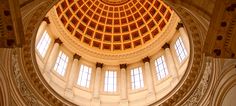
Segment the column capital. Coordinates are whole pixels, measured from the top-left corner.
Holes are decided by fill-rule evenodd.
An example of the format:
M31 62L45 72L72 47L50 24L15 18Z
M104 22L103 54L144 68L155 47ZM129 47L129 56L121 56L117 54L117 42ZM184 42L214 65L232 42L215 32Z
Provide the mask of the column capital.
M166 43L161 47L164 49L170 48L170 45L167 43Z
M144 63L149 62L150 62L150 58L148 56L144 58L143 61Z
M179 22L176 28L176 30L178 30L183 27L184 27L183 23Z
M80 60L81 56L77 54L74 54L73 56L73 60L74 59Z
M120 69L126 69L127 68L127 64L120 64Z
M50 24L50 21L48 17L44 17L43 20L44 21L48 24Z
M58 43L60 46L63 42L58 38L56 39L55 39L54 43Z
M96 64L96 68L100 67L101 69L103 67L103 63L101 63L97 62Z

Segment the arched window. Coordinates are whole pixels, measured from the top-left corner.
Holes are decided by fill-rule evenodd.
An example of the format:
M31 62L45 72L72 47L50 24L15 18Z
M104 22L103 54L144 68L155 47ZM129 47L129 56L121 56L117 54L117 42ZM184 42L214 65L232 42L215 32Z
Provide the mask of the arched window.
M166 65L164 56L163 56L159 57L159 58L155 60L155 64L157 75L158 80L160 80L164 78L168 75L168 70Z
M104 91L109 92L116 92L117 84L117 72L115 71L106 71L105 74L105 80L104 87Z
M144 83L143 79L142 68L140 67L136 68L135 68L131 70L131 83L132 89L138 89L144 87Z
M181 63L185 58L186 58L187 54L186 50L184 46L184 44L181 38L182 37L178 37L178 39L176 41L175 45L174 45L176 52L178 58Z
M40 40L38 44L37 43L37 47L36 47L38 52L39 52L42 57L44 57L48 49L49 45L51 41L51 40L46 30L43 34L43 35Z
M59 55L58 55L56 63L54 67L54 71L55 69L57 73L63 76L64 76L67 66L68 62L68 56L61 51L60 51Z
M89 67L84 65L81 65L80 69L79 76L77 83L79 85L83 87L85 87L89 88L90 81L91 77L91 70L93 70Z

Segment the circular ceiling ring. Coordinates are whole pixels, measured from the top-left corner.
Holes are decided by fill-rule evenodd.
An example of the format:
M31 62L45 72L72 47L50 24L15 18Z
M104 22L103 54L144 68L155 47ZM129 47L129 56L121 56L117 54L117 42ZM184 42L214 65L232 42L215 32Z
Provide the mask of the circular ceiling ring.
M19 50L21 56L22 56L24 68L22 71L23 75L29 80L27 80L35 91L39 92L34 94L37 95L43 98L50 104L55 105L74 105L74 104L64 99L52 90L48 84L43 80L43 76L41 75L39 70L35 64L37 64L35 57L35 43L36 31L39 26L39 24L44 17L45 13L53 6L50 4L54 4L57 2L55 1L49 1L43 5L40 10L36 10L36 11L30 21L28 27L25 32L25 37L26 42L31 42L31 45L27 44L23 44L23 50ZM202 41L200 37L204 35L200 33L202 31L197 30L195 31L190 28L188 30L192 45L193 50L190 55L190 58L192 58L192 61L188 67L187 72L189 73L186 76L185 80L182 81L181 85L179 85L179 88L174 91L172 95L166 95L169 97L166 97L165 101L161 101L157 104L160 104L164 102L164 104L170 104L174 103L174 104L178 103L178 101L185 97L187 93L182 93L185 92L190 92L191 89L195 83L196 79L200 78L202 76L199 73L203 56L201 53L203 40ZM202 25L197 24L197 23L194 17L184 10L179 7L176 11L178 13L183 15L183 17L181 17L183 20L185 26L188 27L193 27L196 29ZM184 19L183 18L187 14L188 19ZM190 24L186 24L189 22L194 22ZM176 98L178 99L173 99Z

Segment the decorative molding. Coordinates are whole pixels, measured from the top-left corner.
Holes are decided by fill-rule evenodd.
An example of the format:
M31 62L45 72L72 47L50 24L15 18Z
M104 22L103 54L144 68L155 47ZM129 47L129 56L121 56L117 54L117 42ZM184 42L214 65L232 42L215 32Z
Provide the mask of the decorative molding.
M11 66L13 66L12 68L14 78L13 76L13 78L15 81L17 85L16 85L19 91L23 97L26 102L27 105L32 106L39 106L39 102L38 102L36 97L35 96L31 91L26 85L26 83L21 73L22 68L20 67L18 57L19 59L19 57L16 52L18 51L14 50L13 49L13 53L11 57Z
M144 58L143 59L143 63L150 62L150 58L148 56Z
M124 4L129 2L129 0L101 0L102 2L106 4L115 6L118 5Z
M9 84L10 86L9 81L7 78L7 76L8 78L7 73L8 72L10 71L6 70L6 68L4 64L5 61L1 61L0 64L0 102L1 100L0 106L9 106L11 98L11 96L9 92L13 92L10 90ZM1 58L2 57L4 56L0 54L0 61L1 60L6 60ZM1 49L0 52L2 52Z
M222 106L224 104L222 104L228 92L232 87L236 85L236 73L235 68L234 68L236 64L236 60L234 59L215 59L219 61L216 61L215 64L215 68L214 72L216 72L217 77L215 83L211 86L215 89L212 90L211 98L210 103L211 101L211 106L218 106L218 105ZM222 63L220 62L225 61Z
M97 62L96 64L96 68L102 68L103 67L103 63L101 63Z
M54 43L58 43L60 46L63 42L58 38L56 39L55 39Z
M206 91L210 89L207 88L209 88L209 84L211 79L209 78L211 78L211 74L213 69L212 61L208 61L204 64L206 64L204 71L203 77L202 78L200 82L196 88L194 92L188 99L184 104L183 102L183 106L195 106L199 105L199 104L202 99L206 94Z
M94 48L90 47L89 46L79 42L75 36L70 36L71 34L64 26L61 21L58 17L55 8L54 8L47 14L49 14L49 18L52 22L51 21L51 25L56 33L56 36L60 38L68 49L73 52L76 53L80 54L82 57L90 59L92 58L94 61L98 61L106 64L110 64L114 63L119 64L126 63L128 64L134 62L136 59L136 61L141 58L147 56L147 54L153 55L154 54L161 49L161 45L170 40L173 36L175 32L175 30L170 30L175 28L179 21L179 18L175 12L171 17L170 22L164 28L166 29L162 29L165 31L160 32L155 38L146 44L141 47L138 47L131 50L132 51L127 50L117 53L119 54L109 51L95 49L95 51L94 52ZM160 35L166 35L164 36L158 36ZM117 63L117 60L119 60L119 63ZM115 62L110 62L113 61Z
M170 48L170 45L167 43L165 43L162 47L163 49Z
M184 27L183 23L181 23L179 22L176 27L176 30L180 30L179 29Z
M120 64L120 69L126 69L127 68L127 64Z
M44 17L43 20L44 21L48 24L50 24L51 23L48 17Z
M74 54L73 56L73 60L74 59L80 60L81 56L77 54Z

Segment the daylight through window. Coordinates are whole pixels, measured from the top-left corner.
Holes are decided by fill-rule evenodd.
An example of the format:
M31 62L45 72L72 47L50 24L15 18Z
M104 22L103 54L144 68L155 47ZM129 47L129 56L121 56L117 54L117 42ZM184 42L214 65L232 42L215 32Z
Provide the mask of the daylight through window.
M137 67L139 68L135 68L131 70L131 83L132 89L138 89L144 87L144 85L142 71L141 67Z
M46 30L45 32L44 32L42 37L37 45L37 49L41 56L44 57L48 49L49 45L51 41L51 40Z
M58 55L56 63L54 67L54 70L56 70L58 74L62 75L63 76L64 76L68 62L68 56L66 55L61 51L60 51L59 55Z
M79 84L79 85L84 87L89 88L90 81L91 75L91 70L93 70L89 67L84 65L81 65L80 69L79 76L77 84Z

